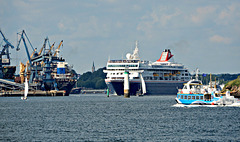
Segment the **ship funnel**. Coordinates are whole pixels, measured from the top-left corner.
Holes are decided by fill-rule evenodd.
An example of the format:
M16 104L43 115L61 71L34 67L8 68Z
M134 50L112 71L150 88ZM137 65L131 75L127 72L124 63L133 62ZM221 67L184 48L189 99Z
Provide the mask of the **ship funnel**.
M173 56L171 53L170 49L165 49L162 53L160 57L157 61L158 62L166 62L170 60Z

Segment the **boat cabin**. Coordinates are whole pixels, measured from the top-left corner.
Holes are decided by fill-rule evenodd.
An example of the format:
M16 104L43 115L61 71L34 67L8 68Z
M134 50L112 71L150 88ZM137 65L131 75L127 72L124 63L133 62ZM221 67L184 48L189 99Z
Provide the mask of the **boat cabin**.
M184 85L183 89L179 89L179 93L184 94L200 94L204 93L204 90L202 86L203 86L201 81L197 80L192 80L187 83L185 84Z
M183 100L194 101L211 101L213 98L211 94L178 94L177 97L179 100Z

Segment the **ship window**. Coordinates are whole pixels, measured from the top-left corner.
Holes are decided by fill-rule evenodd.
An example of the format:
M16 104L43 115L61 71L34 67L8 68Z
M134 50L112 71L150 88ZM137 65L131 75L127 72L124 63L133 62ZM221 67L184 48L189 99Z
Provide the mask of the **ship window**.
M149 77L150 80L152 80L152 77Z
M197 101L199 98L199 96L196 96Z
M203 100L203 96L200 96L200 99Z
M181 95L181 99L183 99L183 95Z
M185 94L184 99L187 99L187 96Z
M188 100L192 99L191 98L191 96L188 96Z
M161 78L160 76L160 80L163 80L162 76Z
M192 96L192 100L195 100L195 96Z
M159 78L155 77L154 76L154 80L157 80Z

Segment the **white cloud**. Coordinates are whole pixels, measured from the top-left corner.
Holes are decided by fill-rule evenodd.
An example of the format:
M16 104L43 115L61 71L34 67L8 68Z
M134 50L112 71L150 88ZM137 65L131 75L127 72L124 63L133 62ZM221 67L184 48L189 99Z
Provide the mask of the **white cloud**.
M196 9L196 14L192 15L191 16L191 20L195 23L200 23L202 22L210 16L212 16L210 15L216 11L216 7L211 6L207 6L205 7L200 7Z
M209 40L213 42L222 43L228 44L231 43L232 40L231 39L227 37L223 37L218 35L215 35L209 38Z
M219 14L217 18L219 19L216 20L217 24L221 24L226 25L231 24L235 25L236 23L240 21L240 13L239 6L240 8L240 3L235 3L233 4L232 4L228 6L226 6L226 8L221 9L221 12L220 10Z
M136 11L140 11L142 9L141 6L137 5L133 5L133 9Z
M117 28L122 28L123 27L123 23L121 22L116 22L116 24L115 24Z
M209 49L208 54L214 54L216 50L212 48L217 49L221 46L221 54L228 50L234 50L230 47L239 47L240 27L240 2L235 0L231 1L222 0L214 1L205 0L192 2L186 1L147 1L105 0L79 1L73 0L60 2L56 0L49 1L45 0L11 0L13 1L0 0L0 24L6 35L11 35L8 40L13 41L16 37L16 33L24 29L27 33L34 47L41 47L44 37L48 35L51 42L56 40L56 46L63 38L64 42L63 55L72 64L79 67L82 71L88 69L89 59L99 60L98 66L105 66L106 62L102 59L107 59L108 54L112 57L118 57L129 48L127 43L137 39L142 43L141 50L145 59L158 57L160 53L152 52L157 50L161 50L169 45L179 60L175 60L185 64L190 67L195 67L196 63L206 70L213 72L222 70L206 68L204 62L204 58L194 58L200 53L205 54L201 48ZM235 54L235 59L230 61L236 64L239 58L237 54L239 50L237 49L231 52ZM226 59L220 61L224 63ZM93 49L96 52L92 53Z
M104 2L113 3L117 1L118 0L100 0Z
M59 24L58 22L58 28L61 30L65 29L64 28L64 24L60 22Z
M137 29L137 30L142 31L144 31L148 36L150 38L153 36L152 33L157 30L156 29L164 27L169 26L170 21L181 14L181 11L178 9L174 9L174 11L171 9L167 7L160 6L152 10L152 12L150 13L145 14L141 19L142 21L138 24Z
M162 15L160 19L160 22L162 26L163 26L167 25L168 21L169 21L175 17L181 14L181 11L178 9L176 9L175 13L167 15L167 14Z

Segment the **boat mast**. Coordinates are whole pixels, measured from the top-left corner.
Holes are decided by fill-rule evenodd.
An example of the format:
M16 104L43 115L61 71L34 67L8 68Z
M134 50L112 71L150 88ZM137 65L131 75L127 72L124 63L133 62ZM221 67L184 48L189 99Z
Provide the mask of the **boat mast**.
M197 67L196 72L196 74L195 79L198 80L198 76L199 70Z

